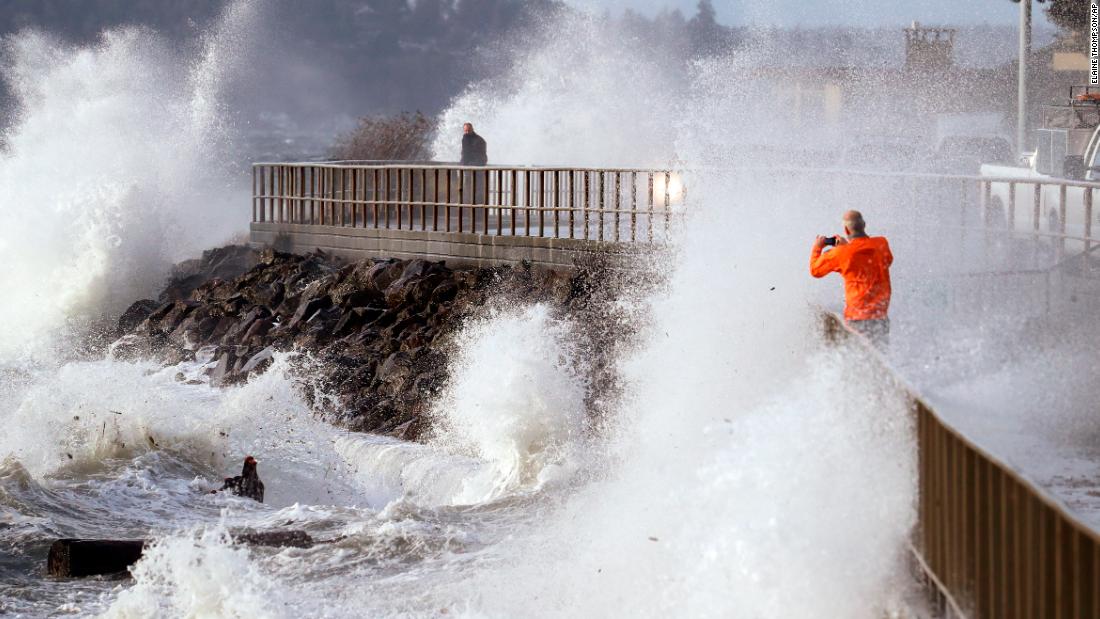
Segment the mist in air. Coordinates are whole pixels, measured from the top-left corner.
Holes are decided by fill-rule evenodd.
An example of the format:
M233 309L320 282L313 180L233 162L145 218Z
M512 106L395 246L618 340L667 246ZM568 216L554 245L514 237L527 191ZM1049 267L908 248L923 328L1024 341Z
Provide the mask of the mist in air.
M26 28L5 36L3 71L11 113L2 137L0 269L0 421L0 541L12 551L0 560L0 610L30 616L64 613L113 617L569 616L882 617L910 608L915 588L906 559L917 512L915 432L901 388L851 352L819 344L816 306L837 307L841 284L807 276L808 247L815 234L835 233L841 212L855 207L895 245L898 333L888 361L947 405L972 388L996 394L1027 369L1002 362L1016 345L985 332L1022 330L1026 310L953 303L967 286L950 277L967 253L932 230L956 208L923 191L900 200L902 186L867 175L844 184L800 173L851 164L838 156L856 136L932 135L905 104L881 93L904 62L901 30L864 29L844 36L709 24L695 15L625 15L538 2L490 2L480 22L459 3L419 49L403 44L435 3L421 0L398 19L368 2L331 28L337 41L355 27L370 35L352 46L355 62L322 45L324 28L304 26L299 5L245 0L206 7L206 17L184 26L117 24L96 33ZM669 250L650 258L651 281L622 289L616 308L637 328L612 365L621 385L597 421L587 414L589 356L578 342L586 325L539 303L499 303L464 323L449 354L450 380L431 405L432 434L420 444L346 431L321 419L307 351L278 352L270 369L242 384L217 388L204 378L211 358L166 365L147 359L123 360L89 347L135 299L156 297L175 263L247 237L251 159L323 158L330 143L360 116L419 109L433 117L432 157L458 160L462 122L472 122L489 142L490 162L522 165L671 168L682 172L691 200ZM60 537L152 539L131 580L44 581L37 569L50 540ZM876 58L878 69L837 78L855 94L834 117L795 112L767 72L806 78L812 68L792 62L790 45L800 37L830 63ZM269 495L263 504L205 493L246 452L259 457ZM329 543L309 549L250 549L230 543L231 528L275 529L289 524ZM866 7L844 5L837 14L859 24ZM1052 354L1076 355L1071 342L1048 341ZM1004 49L992 44L965 57L997 56ZM944 91L930 102L947 105L963 94ZM1054 421L1094 427L1050 409ZM861 41L877 41L895 57L868 50ZM434 76L442 65L447 77L404 82L408 75ZM996 30L977 31L975 40L1000 41ZM736 35L700 44L704 32ZM1051 445L1071 442L1052 430Z

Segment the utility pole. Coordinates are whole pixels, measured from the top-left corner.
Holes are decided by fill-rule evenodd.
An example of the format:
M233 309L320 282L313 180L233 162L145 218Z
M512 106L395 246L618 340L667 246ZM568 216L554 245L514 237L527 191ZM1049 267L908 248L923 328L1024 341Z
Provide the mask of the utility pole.
M1027 67L1031 49L1031 0L1019 0L1020 5L1018 87L1017 149L1018 154L1022 155L1027 149Z

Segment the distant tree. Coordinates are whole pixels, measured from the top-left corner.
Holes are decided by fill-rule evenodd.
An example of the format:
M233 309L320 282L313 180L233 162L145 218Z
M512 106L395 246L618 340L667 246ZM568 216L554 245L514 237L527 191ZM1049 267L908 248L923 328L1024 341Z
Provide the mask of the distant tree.
M1089 2L1085 0L1052 0L1046 10L1049 19L1060 28L1070 33L1079 33L1087 31L1088 25Z
M696 55L711 54L721 51L726 41L728 34L727 30L717 22L715 8L710 0L699 0L697 7L697 13L688 23L688 31L691 38L692 48Z
M359 119L357 127L345 134L338 137L336 144L331 150L330 157L336 160L372 160L409 161L428 160L431 156L431 144L436 123L418 111L414 114L404 112L395 116L364 117Z
M1040 4L1050 3L1045 10L1049 19L1057 26L1068 33L1075 34L1087 31L1088 25L1089 0L1036 0ZM1017 5L1021 0L1012 0Z

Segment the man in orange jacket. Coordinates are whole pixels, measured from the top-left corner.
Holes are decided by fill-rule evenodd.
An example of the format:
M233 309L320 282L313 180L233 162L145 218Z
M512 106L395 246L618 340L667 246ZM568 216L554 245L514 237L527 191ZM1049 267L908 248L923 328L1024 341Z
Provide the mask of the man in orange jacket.
M826 237L817 236L813 245L810 262L810 272L816 279L838 271L844 279L846 307L844 313L845 320L852 328L866 336L878 345L888 344L889 326L888 311L891 294L891 287L889 271L893 258L886 237L871 237L866 234L864 220L860 212L852 210L845 213L843 219L844 230L847 237L835 237L835 246L829 251L822 251L827 244Z

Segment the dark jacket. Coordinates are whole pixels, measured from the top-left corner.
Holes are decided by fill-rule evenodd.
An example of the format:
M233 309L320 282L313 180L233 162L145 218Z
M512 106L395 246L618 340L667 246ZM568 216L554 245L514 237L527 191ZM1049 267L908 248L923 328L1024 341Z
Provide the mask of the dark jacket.
M479 135L472 131L463 135L462 143L461 164L482 166L487 164L487 148L486 141Z

